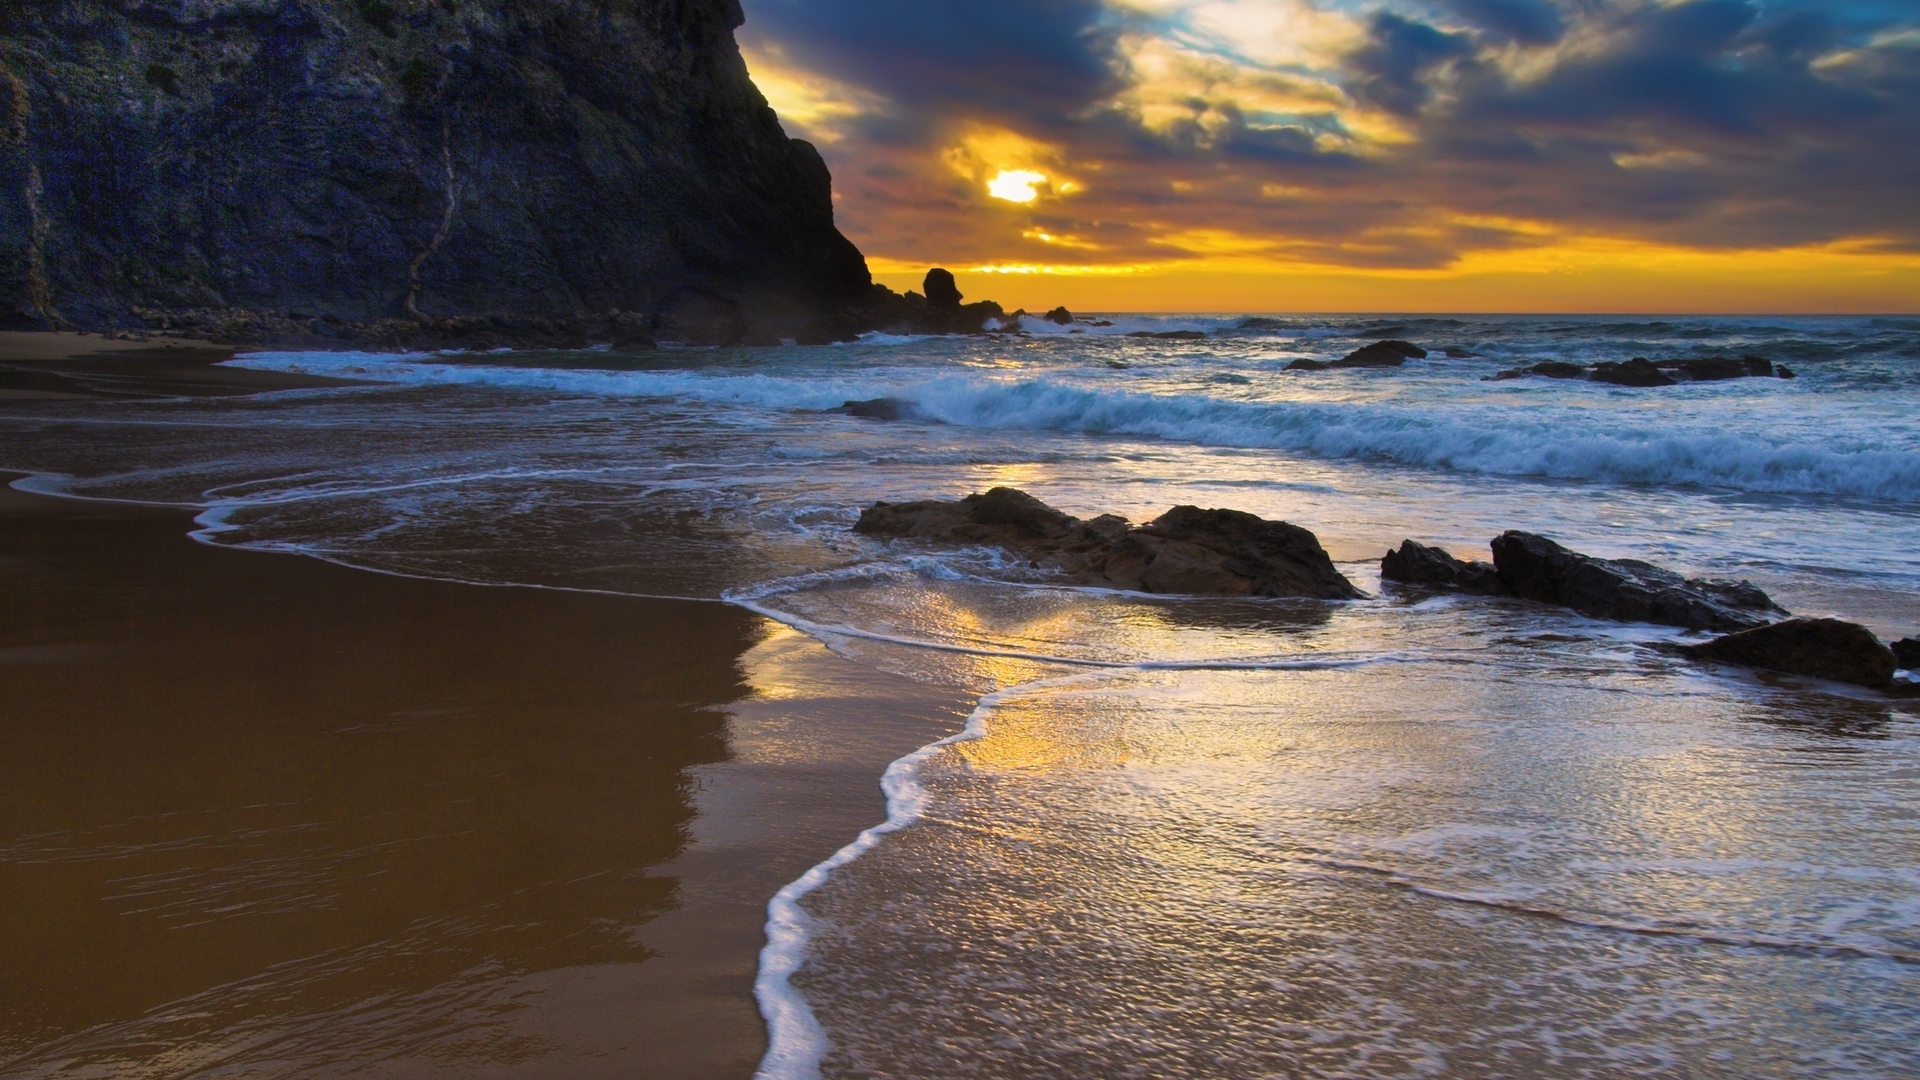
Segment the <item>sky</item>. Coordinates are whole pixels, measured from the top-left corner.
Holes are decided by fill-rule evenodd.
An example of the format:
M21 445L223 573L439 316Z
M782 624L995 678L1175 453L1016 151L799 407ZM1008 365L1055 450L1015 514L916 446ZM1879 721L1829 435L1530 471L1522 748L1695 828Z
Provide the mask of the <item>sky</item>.
M1920 309L1920 0L743 0L747 22L738 35L751 72L791 134L817 144L834 171L837 219L882 281L904 291L936 264L953 270L967 295L1040 311L1058 304L1094 311L1912 312Z

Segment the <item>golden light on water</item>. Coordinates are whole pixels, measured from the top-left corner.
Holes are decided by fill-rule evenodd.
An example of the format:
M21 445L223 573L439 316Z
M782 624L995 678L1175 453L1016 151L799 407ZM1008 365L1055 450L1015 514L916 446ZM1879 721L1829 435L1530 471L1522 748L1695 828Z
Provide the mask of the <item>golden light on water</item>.
M1048 180L1047 175L1029 170L1003 170L987 182L988 192L995 198L1016 203L1027 204L1035 202L1039 195L1037 185L1045 184Z

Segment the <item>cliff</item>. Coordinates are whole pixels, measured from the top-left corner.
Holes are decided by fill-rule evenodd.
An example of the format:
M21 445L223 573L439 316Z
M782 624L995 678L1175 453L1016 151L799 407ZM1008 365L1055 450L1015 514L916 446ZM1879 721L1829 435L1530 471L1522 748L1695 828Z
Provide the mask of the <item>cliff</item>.
M731 33L744 19L734 0L35 0L0 4L0 325L102 328L183 325L260 336L329 338L377 323L435 328L570 324L610 318L632 335L715 342L790 337L823 314L869 302L874 292L862 254L834 228L828 169L811 145L787 138L749 77Z

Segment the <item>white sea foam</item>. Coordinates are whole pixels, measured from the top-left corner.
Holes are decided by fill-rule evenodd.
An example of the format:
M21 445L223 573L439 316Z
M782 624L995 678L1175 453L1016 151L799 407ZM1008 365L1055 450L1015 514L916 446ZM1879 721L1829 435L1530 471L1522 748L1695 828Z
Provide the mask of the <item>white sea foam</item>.
M1607 390L1580 385L1553 398L1467 396L1458 383L1433 386L1433 393L1385 400L1266 400L1106 388L1060 376L1013 378L968 372L927 376L902 372L720 375L689 371L594 371L476 366L345 354L329 357L260 355L246 361L254 366L357 372L401 382L468 385L685 400L756 409L825 411L852 400L892 397L911 402L917 416L938 423L996 430L1022 430L1149 438L1205 446L1276 450L1324 458L1383 462L1476 474L1614 483L1707 486L1759 493L1827 495L1906 502L1920 501L1920 430L1876 416L1823 415L1815 403L1793 402L1755 413L1752 404L1676 398L1670 408L1608 407Z

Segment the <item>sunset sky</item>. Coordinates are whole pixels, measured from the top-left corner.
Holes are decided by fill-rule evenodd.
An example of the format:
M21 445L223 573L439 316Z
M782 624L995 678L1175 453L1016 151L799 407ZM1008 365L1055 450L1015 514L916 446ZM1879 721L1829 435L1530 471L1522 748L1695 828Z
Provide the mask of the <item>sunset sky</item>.
M1808 311L1920 311L1920 3L1913 0L925 0L743 0L748 20L739 37L754 76L792 134L814 141L833 166L840 223L888 285L915 288L928 265L948 265L969 295L1036 310L1061 303L1090 310Z

